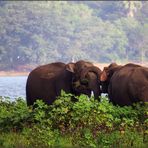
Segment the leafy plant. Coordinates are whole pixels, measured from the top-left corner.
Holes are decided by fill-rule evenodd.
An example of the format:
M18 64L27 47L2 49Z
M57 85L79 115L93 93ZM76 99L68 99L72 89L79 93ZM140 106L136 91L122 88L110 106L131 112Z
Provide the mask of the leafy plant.
M10 98L0 98L0 133L1 131L0 140L0 146L5 147L3 148L16 147L14 148L21 147L27 148L34 147L73 147L135 147L145 147L148 143L147 139L148 135L147 128L148 130L148 115L147 104L144 105L140 103L138 103L132 106L118 107L120 106L114 106L110 103L106 97L100 97L101 101L99 102L92 97L90 98L84 95L78 96L74 96L66 93L62 91L61 95L53 104L49 106L41 100L36 101L33 107L27 107L26 103L23 99L19 98L15 101L11 101ZM15 140L16 137L19 141Z

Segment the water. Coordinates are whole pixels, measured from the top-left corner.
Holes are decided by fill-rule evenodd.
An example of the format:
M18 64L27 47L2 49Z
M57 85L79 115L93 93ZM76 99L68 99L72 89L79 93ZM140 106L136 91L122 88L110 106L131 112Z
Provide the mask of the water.
M26 96L26 91L25 93L26 89L25 90L26 86L26 82L27 78L26 76L18 76L16 77L0 77L0 96L4 96L9 97L12 99L14 99L20 97L24 98L25 100Z
M12 98L10 99L13 100L16 98L21 97L25 99L26 97L26 86L27 76L18 76L14 77L0 77L0 96L4 96ZM101 96L106 96L106 94L102 94ZM93 93L92 94L93 96Z

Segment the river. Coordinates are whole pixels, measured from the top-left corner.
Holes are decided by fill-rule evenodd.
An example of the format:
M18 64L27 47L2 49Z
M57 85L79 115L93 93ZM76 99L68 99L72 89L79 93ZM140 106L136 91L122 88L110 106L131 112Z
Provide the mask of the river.
M4 96L9 97L14 100L16 98L21 97L25 99L26 97L26 92L25 92L27 76L16 76L12 77L12 76L10 77L0 77L0 96Z
M5 77L0 77L0 96L7 97L8 97L12 100L16 100L15 99L20 97L24 99L26 98L26 86L27 76L13 76L9 77L3 76ZM102 96L106 96L106 94L102 94Z

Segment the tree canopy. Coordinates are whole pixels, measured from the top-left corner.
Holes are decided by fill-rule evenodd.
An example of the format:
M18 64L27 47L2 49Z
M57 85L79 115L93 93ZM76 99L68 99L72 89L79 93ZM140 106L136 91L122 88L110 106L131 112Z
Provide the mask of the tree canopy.
M14 69L18 66L25 65L38 65L58 61L69 62L80 59L89 60L93 62L109 62L113 61L118 62L125 62L129 61L144 62L148 61L148 13L148 2L142 1L137 2L135 1L95 1L0 1L0 69Z

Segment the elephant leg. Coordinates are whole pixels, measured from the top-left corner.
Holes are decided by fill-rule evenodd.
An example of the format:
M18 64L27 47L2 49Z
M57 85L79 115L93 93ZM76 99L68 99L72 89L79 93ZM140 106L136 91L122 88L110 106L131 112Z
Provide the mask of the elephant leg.
M112 102L115 106L115 102L113 100L112 88L112 84L110 83L108 87L108 92L109 102Z
M93 91L94 99L96 99L100 101L99 98L100 95L101 97L100 83L98 82L98 78L95 73L91 72L90 71L88 76L90 76L88 78L89 86L88 86L91 91L91 95Z
M97 99L99 102L100 100L99 96L101 95L100 92L101 91L96 90L94 90L92 91L94 95L94 99Z
M140 99L139 97L140 101L144 102L148 102L148 87L147 86L143 88L141 92Z

